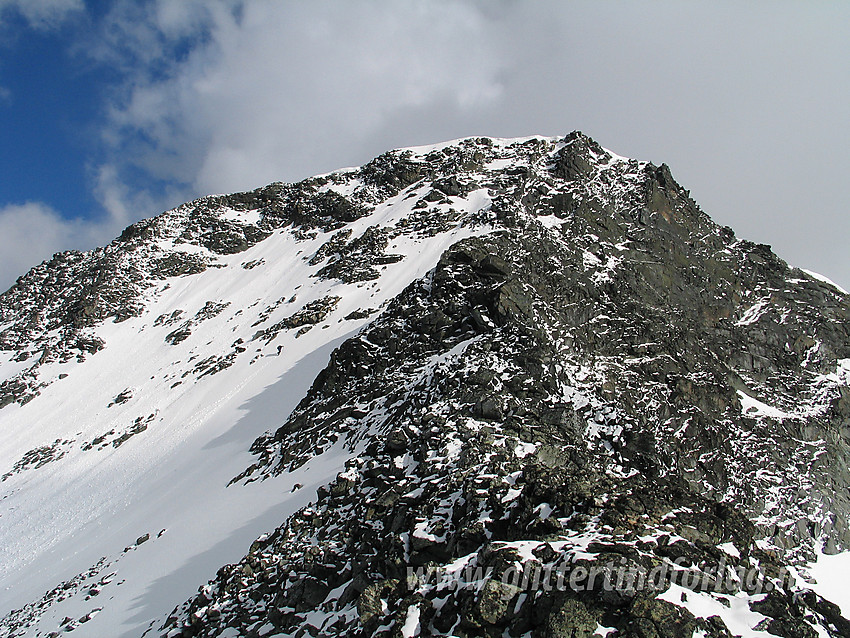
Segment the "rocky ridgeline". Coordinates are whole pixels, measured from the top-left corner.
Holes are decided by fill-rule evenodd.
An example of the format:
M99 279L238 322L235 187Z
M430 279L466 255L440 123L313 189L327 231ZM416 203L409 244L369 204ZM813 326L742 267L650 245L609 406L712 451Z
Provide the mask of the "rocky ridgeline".
M92 330L106 321L120 322L142 314L157 285L175 277L190 276L221 265L219 257L239 253L268 238L276 229L287 228L299 238L312 238L319 232L330 232L369 213L378 204L412 184L462 166L481 168L486 159L495 157L499 152L488 139L470 140L436 155L438 162L412 161L410 152L390 151L359 169L313 178L294 184L277 183L249 192L201 198L158 216L132 225L108 246L83 253L75 251L58 253L20 278L0 298L0 352L14 353L14 361L26 364L23 370L0 384L0 409L14 402L25 404L56 380L40 373L45 363L76 361L81 363L107 345ZM325 263L318 276L351 282L374 279L380 266L398 261L400 256L385 253L388 239L403 234L433 235L459 223L458 216L432 205L434 197L427 197L419 211L393 230L375 228L349 242L346 237L335 237L314 260ZM462 187L453 179L434 182L434 188L458 194ZM191 325L183 325L174 332L171 342L178 342L190 333ZM346 197L333 190L342 187L353 191ZM247 270L256 267L260 261L242 264ZM256 220L239 215L255 211ZM439 202L449 201L443 192Z
M15 361L28 363L23 371L0 384L0 408L15 402L23 404L39 394L42 388L57 380L39 374L43 363L82 361L107 345L91 329L106 321L119 322L141 314L155 285L174 277L189 276L220 265L217 257L238 253L268 238L276 229L288 228L297 236L310 239L318 232L330 232L369 213L377 204L422 180L430 180L433 188L417 205L418 211L392 229L375 228L347 243L346 237L336 237L315 260L327 261L318 276L352 282L376 278L377 267L398 261L400 256L384 253L388 240L400 235L431 236L460 223L474 223L475 219L463 219L447 206L450 196L462 196L480 184L457 181L456 172L491 176L493 186L500 182L499 171L484 171L485 162L509 155L525 156L528 144L506 149L479 137L415 159L410 151L390 151L357 170L342 171L292 184L277 183L249 192L201 198L158 216L132 225L108 246L83 253L72 251L57 254L18 279L0 299L0 351L15 353ZM535 140L530 143L538 159L553 142ZM248 221L237 213L257 212L257 221ZM341 187L352 191L346 197L333 190ZM245 263L246 270L259 263Z
M387 154L361 170L363 207L425 178L435 185L420 208L486 187L494 198L486 218L494 232L453 245L424 279L414 282L357 336L339 346L305 398L282 426L254 442L257 461L234 481L255 481L299 467L331 448L345 446L353 453L346 470L320 490L314 502L256 541L242 562L226 566L159 629L166 636L374 635L727 637L736 634L735 618L749 618L759 631L785 638L850 635L850 625L835 605L812 593L790 568L813 558L817 547L832 553L849 547L850 298L782 262L765 246L741 240L706 217L665 167L616 158L579 133L558 142L536 139L512 144L509 160L493 167L492 142L471 139L426 155ZM334 230L336 224L304 205L302 227ZM554 586L540 574L575 575L575 586ZM341 253L347 237L336 234L322 257ZM623 579L623 574L656 574L658 578ZM317 180L342 180L344 172Z

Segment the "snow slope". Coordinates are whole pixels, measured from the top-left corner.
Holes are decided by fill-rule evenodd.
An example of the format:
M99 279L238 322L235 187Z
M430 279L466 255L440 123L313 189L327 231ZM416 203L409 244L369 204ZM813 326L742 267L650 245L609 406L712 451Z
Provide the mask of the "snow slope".
M368 317L344 319L355 310L378 309L413 280L426 274L449 244L488 228L456 225L432 236L398 235L387 250L404 258L383 266L379 279L351 283L314 277L324 261L310 264L308 259L335 233L319 233L305 240L286 227L240 254L214 257L219 266L196 275L170 278L148 291L142 316L97 326L95 332L108 346L84 364L73 362L44 365L39 374L53 381L26 405L13 404L0 411L0 467L5 471L33 450L55 445L55 461L27 465L0 483L0 546L4 549L0 563L0 611L27 607L21 615L34 621L27 635L56 630L67 617L79 626L76 636L137 635L213 576L217 567L240 558L254 539L315 497L315 489L341 470L349 453L332 449L290 474L261 482L227 487L228 482L252 463L249 447L259 435L283 422L328 360L331 350L369 321ZM414 187L377 205L370 214L340 228L355 240L371 226L392 226L410 215L418 192ZM269 342L251 339L258 331L328 296L340 298L338 304L308 332L285 331ZM246 349L228 368L207 376L197 363L229 351L240 338ZM463 214L484 209L490 204L485 190L452 203ZM164 340L182 320L194 317L190 336L172 345ZM9 378L23 367L16 361L3 361L0 371ZM201 248L172 240L161 248L206 252ZM58 593L44 593L63 583L73 583ZM146 428L116 444L139 424Z

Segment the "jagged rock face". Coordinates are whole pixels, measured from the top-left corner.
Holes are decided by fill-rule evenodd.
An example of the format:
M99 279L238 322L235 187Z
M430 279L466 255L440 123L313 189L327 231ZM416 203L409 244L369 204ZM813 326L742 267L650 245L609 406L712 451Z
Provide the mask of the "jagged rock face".
M593 142L575 135L546 163L544 154L499 175L495 232L454 245L427 278L411 285L368 328L339 348L304 400L281 428L253 445L259 460L238 481L291 471L332 445L347 445L357 454L314 503L254 545L242 563L221 569L217 578L163 625L170 635L214 636L234 627L240 635L405 635L406 622L426 635L591 636L599 625L630 636L730 636L721 617L699 618L657 595L669 587L669 579L643 589L529 590L505 584L507 569L613 566L650 570L672 560L696 574L763 572L776 605L765 604L745 579L723 582L720 596L749 591L761 629L780 636L816 635L813 625L840 636L850 627L822 598L793 598L791 582L779 577L786 562L809 555L820 540L836 549L848 546L848 418L846 381L850 354L848 298L791 270L766 247L735 239L731 231L711 223L664 167L612 162ZM410 566L451 575L450 586L408 581ZM422 173L404 166L402 184ZM477 570L478 580L464 580L461 568Z
M317 280L364 287L405 257L391 247L398 237L426 239L462 226L472 235L446 249L435 267L380 308L357 308L339 321L371 321L337 348L296 409L251 446L256 461L232 482L245 485L293 473L332 450L347 449L346 469L319 489L313 501L256 541L242 561L227 567L158 626L166 636L376 635L725 637L741 633L737 619L775 636L850 636L850 624L831 603L801 588L786 569L808 561L822 545L831 553L850 547L850 473L850 298L784 263L765 246L745 241L709 220L666 168L614 156L578 132L561 140L536 138L511 142L478 138L424 150L386 153L362 168L230 196L206 198L132 227L100 253L60 255L19 281L0 301L0 348L32 351L50 325L62 327L50 348L97 352L84 336L95 322L143 312L146 292L170 278L216 266L211 254L234 255L285 227L305 241L328 237L305 257ZM292 331L297 339L342 311L345 293L329 293L290 313L287 298L272 299L230 351L195 363L198 377L228 369L247 349ZM170 345L180 347L202 321L235 310L224 302L210 302L194 315L177 310L155 318ZM417 200L402 218L355 233L354 225L392 198ZM39 391L36 366L0 387L0 404L25 401ZM22 460L26 467L65 454L62 440ZM617 580L623 573L648 575L639 586ZM176 248L178 240L205 248L198 253ZM140 420L128 438L147 429L150 419ZM242 264L247 271L264 265L259 258ZM487 205L466 205L480 196Z

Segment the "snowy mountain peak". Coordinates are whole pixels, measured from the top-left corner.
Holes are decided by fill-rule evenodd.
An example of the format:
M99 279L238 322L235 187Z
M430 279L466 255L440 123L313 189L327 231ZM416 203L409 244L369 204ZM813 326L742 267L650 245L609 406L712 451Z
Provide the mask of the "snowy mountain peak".
M387 152L366 165L243 193L205 197L131 226L104 249L58 254L20 278L0 299L0 541L3 551L0 635L45 635L58 630L84 635L255 636L302 635L650 635L846 635L848 611L802 590L809 563L850 545L847 459L850 416L850 297L709 220L665 166L621 158L576 131L563 138L469 139ZM564 588L510 583L508 570L606 567L618 562L638 572L666 565L663 577L649 586ZM733 576L719 588L681 587L682 574L717 575L728 567ZM424 567L443 584L406 577ZM759 588L740 576L757 572Z

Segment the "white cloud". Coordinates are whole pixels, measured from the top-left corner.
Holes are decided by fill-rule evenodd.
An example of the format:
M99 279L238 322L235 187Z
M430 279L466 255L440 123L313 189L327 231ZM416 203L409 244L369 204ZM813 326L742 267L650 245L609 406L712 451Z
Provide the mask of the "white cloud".
M35 28L51 28L56 26L70 15L85 10L83 0L0 0L0 20L6 10L16 10Z
M111 166L121 176L131 167L140 168L150 177L183 184L187 195L238 190L281 179L293 179L336 167L350 158L364 161L373 150L372 140L403 111L408 117L439 104L469 114L501 97L500 57L486 33L486 19L474 4L451 2L278 3L250 0L244 3L159 0L140 15L138 7L123 5L110 16L110 32L123 34L106 52L99 48L97 55L144 62L128 83L126 92L114 104L104 138L113 150ZM174 55L168 45L183 37L195 45L176 64L151 56L152 50Z

